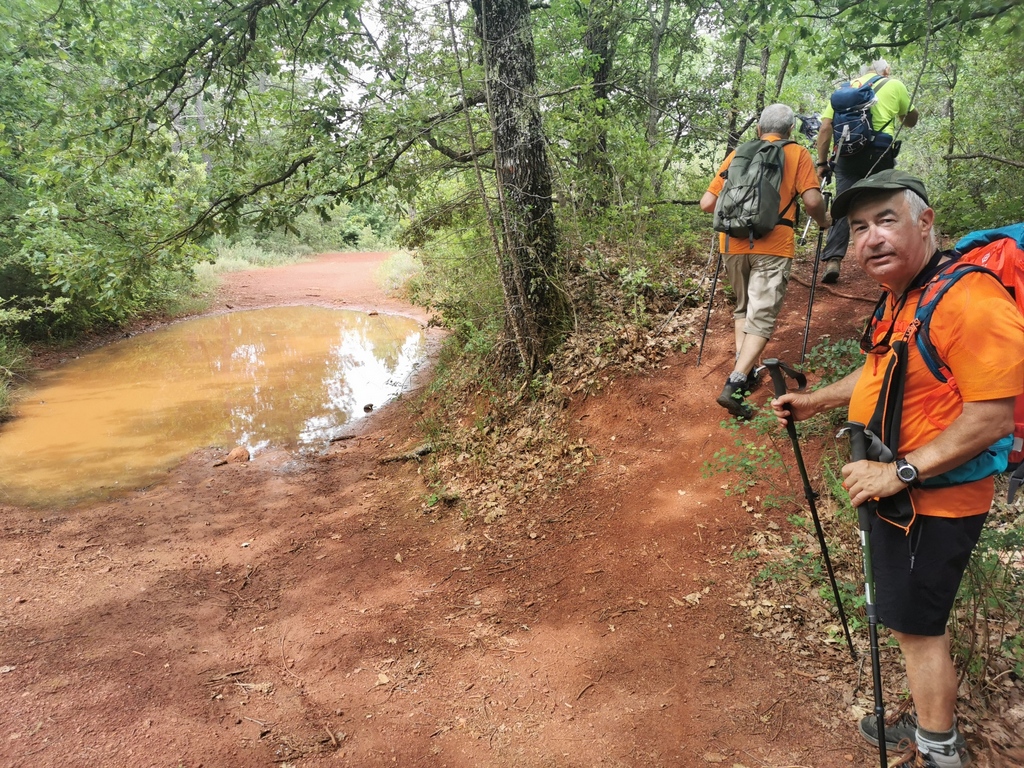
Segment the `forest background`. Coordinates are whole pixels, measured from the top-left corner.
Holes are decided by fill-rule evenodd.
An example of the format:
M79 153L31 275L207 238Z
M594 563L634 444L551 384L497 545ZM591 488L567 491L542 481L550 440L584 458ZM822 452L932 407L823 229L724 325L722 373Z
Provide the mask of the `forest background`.
M610 266L626 283L685 286L704 267L709 221L694 205L726 151L752 135L757 116L765 104L783 100L804 116L821 110L835 84L873 58L887 57L910 90L923 119L906 134L899 165L926 179L942 232L950 236L1019 219L1024 160L1021 56L1024 46L1019 3L969 0L751 3L657 0L415 2L342 0L163 1L11 0L0 13L0 340L0 373L7 380L16 368L18 340L64 336L166 307L194 288L198 267L231 247L351 247L387 239L415 250L426 271L414 284L418 300L441 310L448 324L491 348L508 371L538 372L579 315L565 277L575 270Z

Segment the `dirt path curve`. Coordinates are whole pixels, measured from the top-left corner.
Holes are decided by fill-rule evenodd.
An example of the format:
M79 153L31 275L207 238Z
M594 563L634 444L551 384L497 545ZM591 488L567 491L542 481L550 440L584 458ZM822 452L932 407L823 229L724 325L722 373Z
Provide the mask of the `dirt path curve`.
M713 402L730 357L728 313L717 311L704 367L693 368L693 353L669 359L657 374L614 382L603 395L572 404L574 423L601 459L570 494L515 513L525 524L489 526L425 508L426 485L415 463L379 461L417 443L415 417L401 401L373 415L359 438L337 443L319 459L301 460L278 451L262 454L249 464L213 467L220 450L199 451L170 473L166 482L114 501L68 510L0 509L0 766L43 768L71 766L449 766L454 767L724 766L830 768L871 765L874 752L856 737L849 709L856 674L836 676L834 660L844 657L809 631L806 652L785 653L759 633L748 577L732 553L759 527L786 525L783 511L756 517L721 491L722 478L702 478L700 464L731 437L718 426L721 411ZM230 275L217 304L222 309L304 303L421 313L381 294L370 278L381 254L345 254L287 268ZM792 348L802 331L799 289L794 286L779 349ZM822 296L823 311L854 325L852 304Z

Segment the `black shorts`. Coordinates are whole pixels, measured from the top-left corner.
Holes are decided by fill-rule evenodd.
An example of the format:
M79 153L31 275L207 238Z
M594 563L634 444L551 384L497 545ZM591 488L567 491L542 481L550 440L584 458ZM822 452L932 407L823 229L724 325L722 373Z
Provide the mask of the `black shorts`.
M963 575L988 513L961 518L946 518L918 515L908 535L901 529L876 517L873 521L869 537L875 586L876 605L880 622L891 629L902 633L926 636L943 635Z

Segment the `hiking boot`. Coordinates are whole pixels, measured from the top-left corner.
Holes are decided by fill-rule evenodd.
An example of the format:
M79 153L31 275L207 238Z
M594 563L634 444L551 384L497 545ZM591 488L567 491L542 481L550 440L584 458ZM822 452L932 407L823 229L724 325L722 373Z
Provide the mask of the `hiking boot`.
M826 267L821 282L825 284L834 284L838 282L840 274L840 259L831 259L826 261Z
M746 378L736 374L736 378L730 376L716 402L726 409L733 416L745 420L751 420L754 415L754 409L742 401L749 392Z
M894 713L892 718L886 717L885 738L887 749L895 750L908 748L916 743L916 734L917 722L916 715L907 708L900 707ZM859 725L859 732L866 741L874 746L878 746L877 721L875 715L869 715L862 718ZM967 766L970 762L970 757L967 751L966 742L961 733L957 730L955 747L960 755L963 766Z
M746 394L747 396L758 389L762 382L761 374L766 370L766 367L762 365L756 365L747 376L746 385Z

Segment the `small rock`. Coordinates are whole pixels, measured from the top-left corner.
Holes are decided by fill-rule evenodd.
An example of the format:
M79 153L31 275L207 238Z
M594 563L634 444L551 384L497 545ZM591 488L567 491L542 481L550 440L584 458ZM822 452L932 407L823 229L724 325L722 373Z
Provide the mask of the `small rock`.
M367 404L363 406L363 410L368 413L372 411L374 407L375 406L371 403L372 404Z
M238 446L230 451L227 457L227 463L242 463L250 461L250 453L244 446Z

